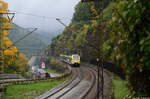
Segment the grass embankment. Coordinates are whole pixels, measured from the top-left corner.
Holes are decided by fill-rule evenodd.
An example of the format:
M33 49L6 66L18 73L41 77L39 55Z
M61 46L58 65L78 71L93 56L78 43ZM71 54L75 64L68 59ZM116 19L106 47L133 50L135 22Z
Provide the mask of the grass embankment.
M34 99L36 96L40 95L45 92L62 83L66 80L67 80L66 78L62 80L53 80L49 82L41 82L23 85L12 85L7 87L5 95L5 99Z
M51 73L60 74L60 73L53 69L45 69L45 71Z
M115 99L122 99L131 92L129 90L127 87L127 81L121 79L115 75L113 75L113 79L114 91L114 95Z

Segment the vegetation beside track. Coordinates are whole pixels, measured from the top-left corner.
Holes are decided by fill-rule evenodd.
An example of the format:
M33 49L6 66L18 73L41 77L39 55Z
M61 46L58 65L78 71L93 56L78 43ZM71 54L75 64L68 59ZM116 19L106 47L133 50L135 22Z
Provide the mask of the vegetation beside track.
M112 80L113 82L113 87L114 95L115 99L122 99L127 95L130 93L130 92L127 86L127 81L120 79L118 76L114 75L113 76Z
M57 72L57 71L53 69L48 68L46 69L45 70L45 71L51 73L55 73L59 74L59 72Z
M150 59L150 27L150 15L149 11L150 7L150 3L149 0L106 0L103 4L103 14L99 14L101 5L98 6L91 2L86 3L80 2L78 4L75 8L75 12L72 19L70 25L65 28L64 32L53 39L51 44L48 49L49 53L54 56L58 56L61 54L67 54L65 55L76 53L80 54L82 61L91 62L91 63L95 62L97 57L102 56L106 60L116 64L116 66L123 71L123 74L128 77L127 81L128 81L130 88L135 97L150 97ZM104 19L100 22L99 19ZM92 0L86 0L89 1L94 1Z
M41 82L29 84L17 85L11 85L6 87L6 91L5 95L6 97L4 98L9 99L33 99L37 96L40 95L45 92L62 83L67 80L69 79L67 78L63 78L65 79L57 80L53 80L50 82Z
M61 78L56 80L54 79L55 80L45 81L39 82L35 82L31 84L32 83L27 84L13 85L7 86L6 89L5 95L6 97L4 98L9 99L33 99L37 96L40 95L48 90L49 90L54 87L60 84L69 79L71 78L67 76L69 75L67 73L67 75ZM54 58L50 61L53 67L52 69L46 69L47 71L56 73L61 72L64 70L62 69L67 69L63 67L64 64L60 62L56 59L55 60ZM60 71L55 70L57 69L56 67L60 67L61 68ZM55 69L53 68L55 67Z
M67 69L67 64L65 64L61 62L54 57L50 57L46 60L48 61L46 62L48 66L47 70L50 72L54 72L61 73L65 72Z

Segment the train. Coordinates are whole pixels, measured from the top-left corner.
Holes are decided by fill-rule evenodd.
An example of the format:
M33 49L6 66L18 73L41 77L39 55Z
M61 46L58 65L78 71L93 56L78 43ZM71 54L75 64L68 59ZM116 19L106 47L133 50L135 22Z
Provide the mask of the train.
M78 67L80 66L80 56L78 54L68 55L63 55L61 54L60 56L62 61L71 65L71 66Z

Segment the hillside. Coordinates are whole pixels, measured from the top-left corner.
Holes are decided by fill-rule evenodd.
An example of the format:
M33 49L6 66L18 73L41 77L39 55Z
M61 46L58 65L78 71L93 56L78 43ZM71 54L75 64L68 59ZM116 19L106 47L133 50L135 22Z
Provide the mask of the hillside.
M97 64L96 58L105 59L100 61L115 63L117 68L123 69L122 73L126 74L129 87L132 93L136 93L132 96L141 97L141 96L145 97L150 96L150 68L150 15L149 11L150 7L150 3L149 0L113 0L109 3L110 0L106 0L109 2L105 2L103 8L103 14L100 13L100 6L97 7L94 3L80 3L76 6L74 15L72 21L62 34L53 39L48 51L51 51L51 56L58 56L61 54L67 54L67 55L76 53L81 56L81 61L91 62ZM106 65L107 67L112 69L113 66ZM106 68L104 63L102 66Z
M40 38L41 39L43 43L47 46L51 43L51 40L55 37L56 37L57 34L53 33L55 32L49 33L48 32L41 30L37 30L36 33L39 39Z
M38 32L40 31L37 31L33 33L18 43L16 45L18 49L20 49L21 52L27 55L35 54L39 53L37 54L41 53L42 50L40 50L46 48L49 43L50 43L53 36L52 34L52 36L45 33L42 34L41 32L43 31ZM14 26L13 30L9 31L11 32L9 35L9 37L13 42L16 41L25 35L28 34L31 30L26 29L19 26L15 24L12 25Z

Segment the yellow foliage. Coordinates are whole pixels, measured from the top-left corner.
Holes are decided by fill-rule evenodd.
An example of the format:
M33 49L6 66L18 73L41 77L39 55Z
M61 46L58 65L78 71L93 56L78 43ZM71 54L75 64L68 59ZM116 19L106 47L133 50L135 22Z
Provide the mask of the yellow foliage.
M92 5L91 9L93 16L95 16L96 19L97 17L98 19L99 15L94 5L93 7Z
M19 56L21 59L28 60L28 59L24 54L20 53Z
M9 38L7 37L3 37L3 44L5 48L9 47L10 46L13 44Z
M4 53L4 55L9 55L14 56L16 54L11 50L5 50Z
M88 29L89 27L89 25L84 25L83 27L84 29Z
M12 29L13 28L12 25L11 25L8 23L3 23L2 28L7 29Z
M11 49L6 49L9 47L13 45L13 44L9 38L7 36L9 33L9 31L5 29L9 29L13 28L5 14L4 15L0 15L2 16L0 17L2 21L1 24L2 25L1 28L4 29L4 30L0 32L0 33L3 37L2 40L3 48L7 50L4 50L4 55L9 56L13 56L17 55L18 50L17 49L15 46L10 48ZM4 2L6 1L0 0L0 13L7 13L9 11L8 8L8 3Z
M7 23L7 24L11 22L9 18L8 20L8 17L6 15L5 13L2 18L1 16L1 20L6 23L2 23L4 24ZM12 26L11 25L11 27L12 27Z
M9 41L11 40L7 37L3 37L3 41L6 42L4 41Z
M6 48L12 45L13 43L9 41L5 41L4 43L6 47Z
M8 9L8 3L4 2L5 1L0 0L0 9Z
M2 17L4 18L2 19L4 22L8 22L9 23L10 22L8 18L9 17L4 16L6 17Z
M8 12L7 8L8 10L8 3L4 2L5 1L0 0L0 13L7 13Z
M10 32L6 30L3 30L2 33L4 36L7 36Z
M6 14L0 14L1 26L0 28L2 28L2 32L1 30L0 33L2 36L1 42L3 46L2 48L4 49L4 55L5 71L7 73L25 73L27 70L27 57L26 59L25 55L19 53L17 48L15 46L11 46L13 45L13 42L7 37L9 33L9 31L8 30L12 28L13 28L11 24L9 23L11 22L8 18ZM4 2L6 1L0 0L0 13L7 13L9 12L8 7L8 3ZM7 48L10 47L9 49Z
M3 41L4 48L6 48L7 50L4 51L4 55L13 55L13 57L16 53L17 55L18 49L14 46L9 49L7 49L9 47L13 45L13 44L9 38L8 37L4 37L3 39L4 43Z
M18 49L14 46L9 49L13 50L14 52L18 52Z
M15 46L11 47L11 48L4 51L4 55L9 56L16 56L18 52L17 48Z

